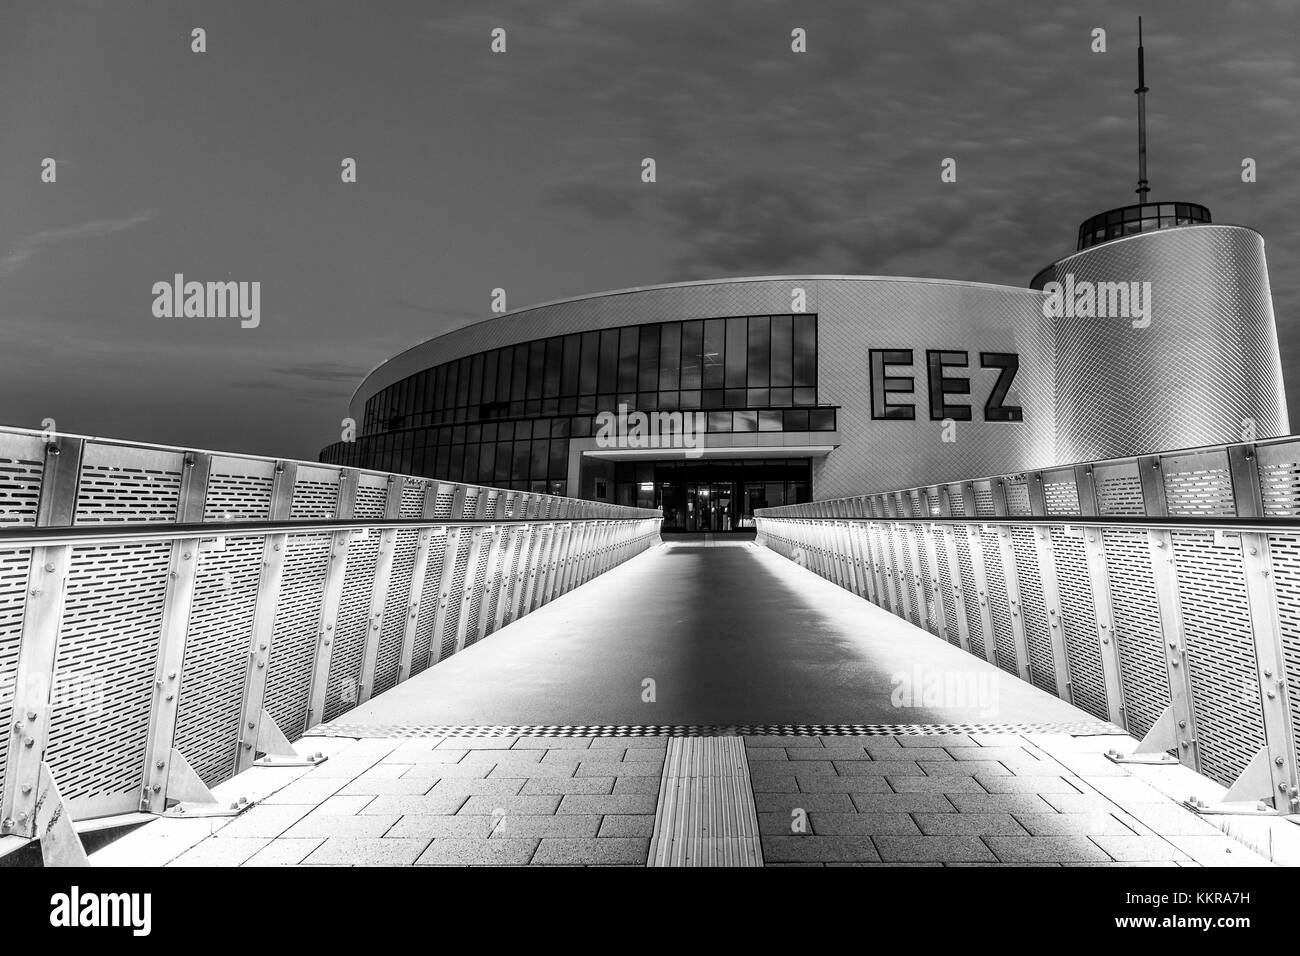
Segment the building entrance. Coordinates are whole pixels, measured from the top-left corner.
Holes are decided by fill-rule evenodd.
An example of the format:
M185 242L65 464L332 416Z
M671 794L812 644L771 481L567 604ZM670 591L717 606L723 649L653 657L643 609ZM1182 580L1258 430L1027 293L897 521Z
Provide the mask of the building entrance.
M744 460L722 460L706 459L697 461L652 461L619 463L616 470L616 502L623 504L663 509L663 531L723 533L753 529L755 509L810 501L810 463L808 459Z

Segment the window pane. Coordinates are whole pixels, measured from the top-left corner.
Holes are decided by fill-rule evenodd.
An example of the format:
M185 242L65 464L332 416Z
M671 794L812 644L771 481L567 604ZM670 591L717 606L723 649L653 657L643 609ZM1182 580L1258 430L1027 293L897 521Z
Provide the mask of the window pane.
M567 478L568 442L564 440L551 440L550 445L549 478L562 480Z
M526 441L516 441L513 447L513 461L511 475L513 481L519 482L528 481L530 443Z
M723 362L725 346L725 320L715 319L704 322L703 356L703 388L721 388L724 383L724 374Z
M734 430L738 432L751 432L757 430L757 413L752 410L745 410L734 412Z
M769 383L770 339L770 319L764 315L748 319L748 387L753 388L766 388Z
M618 346L619 334L617 329L607 329L600 332L599 385L598 391L603 394L615 392L618 387Z
M809 414L807 410L788 410L783 412L784 424L784 430L789 431L808 431L808 416Z
M637 355L639 336L636 327L628 327L621 330L619 343L618 378L617 390L621 392L630 393L635 391L637 387Z
M702 363L703 321L690 321L682 324L682 344L680 389L700 389L702 380Z
M815 431L825 431L834 430L835 426L835 410L830 408L816 408L810 410L810 430Z
M759 431L781 431L783 423L783 412L780 411L764 410L758 412Z
M478 472L474 479L478 482L489 482L493 480L494 472L496 444L485 442L480 446L478 468Z
M644 325L639 327L639 356L637 388L641 391L652 391L657 389L659 352L659 340L660 330L658 325Z
M708 413L708 430L710 433L731 431L731 421L732 413L725 411L712 411Z
M528 380L525 398L534 400L541 399L543 385L545 362L545 341L537 340L528 344Z
M528 345L518 345L513 348L512 367L512 376L509 396L511 401L522 401L525 397L527 381L528 361Z
M543 440L534 440L531 445L531 479L546 479L547 471L549 460L549 441Z
M587 332L582 334L581 349L579 391L579 395L595 395L598 386L599 354L599 332Z
M447 374L446 389L444 397L444 407L449 409L455 407L457 399L459 368L459 363L453 362L447 364Z
M795 319L793 327L793 374L795 386L816 386L816 330L815 317L807 316L800 316Z
M565 396L574 396L578 395L581 337L577 334L572 334L565 337L563 341L563 350L561 384L560 395Z
M552 398L560 394L562 356L563 352L563 340L559 338L551 338L545 342L545 368L543 378L543 397Z
M747 320L743 318L731 318L726 321L725 387L729 389L746 387L747 342Z
M482 404L494 403L497 389L499 350L493 350L486 353L484 362L482 395L481 400Z
M790 387L793 383L793 337L791 316L774 316L771 320L770 345L771 352L770 365L770 384L774 387Z
M659 360L659 380L658 387L661 391L674 390L679 387L681 334L681 325L677 323L668 323L661 326Z
M510 474L512 447L510 442L497 442L494 470L494 480L499 483L509 481L511 476Z
M457 396L456 403L458 408L467 406L469 402L471 359L467 357L458 362Z

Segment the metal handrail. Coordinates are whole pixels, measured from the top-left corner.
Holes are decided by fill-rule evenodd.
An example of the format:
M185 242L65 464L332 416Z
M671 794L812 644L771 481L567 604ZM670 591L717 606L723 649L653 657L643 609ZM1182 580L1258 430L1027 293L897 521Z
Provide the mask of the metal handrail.
M958 526L980 525L1000 527L1037 526L1117 527L1156 530L1174 529L1266 534L1284 532L1300 533L1300 517L1268 517L1248 518L1205 516L1170 516L1157 518L1145 516L1095 516L1065 515L1039 516L901 516L897 517L820 515L810 516L764 516L756 514L756 519L772 521L816 523L828 521L862 523L870 525L898 524Z

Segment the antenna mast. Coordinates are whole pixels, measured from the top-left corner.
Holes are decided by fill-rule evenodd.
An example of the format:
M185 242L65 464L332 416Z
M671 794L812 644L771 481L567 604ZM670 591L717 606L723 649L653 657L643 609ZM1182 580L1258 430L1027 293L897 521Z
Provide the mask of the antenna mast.
M1134 90L1138 98L1138 143L1139 177L1136 191L1140 203L1146 203L1149 190L1147 175L1146 122L1145 100L1148 89L1145 83L1144 52L1142 41L1142 19L1139 15L1138 78L1138 87Z

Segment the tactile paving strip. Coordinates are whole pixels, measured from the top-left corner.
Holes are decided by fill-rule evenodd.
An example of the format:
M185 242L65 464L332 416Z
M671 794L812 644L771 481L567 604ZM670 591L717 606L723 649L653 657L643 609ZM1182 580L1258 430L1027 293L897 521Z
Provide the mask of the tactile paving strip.
M728 726L710 725L568 725L470 726L384 724L368 725L337 722L318 725L304 735L367 738L466 737L664 737L787 736L910 736L968 734L1056 734L1082 736L1126 734L1123 729L1109 722L972 724L855 724L747 725Z
M673 738L668 744L648 862L648 866L763 866L757 817L744 744L740 737L724 736L704 738Z

